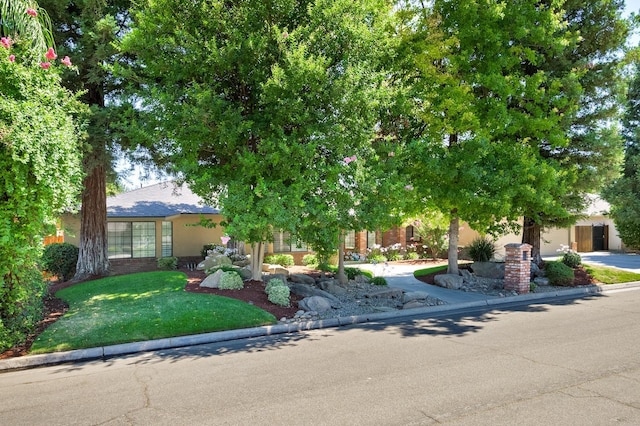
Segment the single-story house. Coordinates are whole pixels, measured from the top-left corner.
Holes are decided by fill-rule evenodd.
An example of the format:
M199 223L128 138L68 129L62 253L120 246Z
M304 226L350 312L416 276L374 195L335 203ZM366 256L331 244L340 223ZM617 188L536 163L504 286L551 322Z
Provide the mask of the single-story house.
M126 192L107 198L108 254L114 269L125 271L147 270L155 267L157 258L171 256L177 257L181 263L199 262L202 258L201 253L204 245L214 243L220 244L225 231L221 227L207 228L199 224L201 217L209 219L216 224L222 221L219 209L207 205L185 185L180 186L173 182L164 182ZM604 250L623 250L623 245L616 233L612 219L607 216L609 204L594 196L586 217L570 228L547 230L543 235L542 256L556 255L561 246L569 246L581 252ZM377 231L347 232L345 236L345 252L364 254L375 245L386 247L396 244L407 246L419 237L411 226L394 228L385 232ZM293 255L296 263L300 264L303 256L312 250L303 243L291 242L288 234L281 232L274 235L274 242L268 245L266 253L284 253ZM79 214L67 214L62 219L65 241L79 246L80 224ZM462 248L479 235L464 223L461 228L459 243ZM505 244L521 241L521 235L510 234L502 237L496 241L499 257Z
M219 224L223 219L218 208L205 205L200 197L192 192L187 185L178 185L174 182L164 182L118 194L107 198L108 255L114 269L131 271L155 268L156 258L174 256L182 263L198 262L202 259L201 252L205 244L221 244L221 238L224 234L224 229L219 226L212 228L204 227L199 224L202 217ZM267 247L267 253L291 253L299 264L303 255L309 252L306 245L290 244L286 233L277 233L272 244ZM62 219L65 241L79 246L80 226L80 218L78 214L66 214Z

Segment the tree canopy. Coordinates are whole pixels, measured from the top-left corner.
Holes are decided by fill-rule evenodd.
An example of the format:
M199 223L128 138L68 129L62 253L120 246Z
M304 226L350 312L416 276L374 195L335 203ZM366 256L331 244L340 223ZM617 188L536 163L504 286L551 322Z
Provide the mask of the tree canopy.
M612 183L606 190L604 195L611 205L610 215L614 220L619 236L628 248L640 248L640 64L636 63L633 76L627 94L626 109L623 118L623 134L626 146L624 162L621 176Z
M135 16L133 30L122 42L123 53L136 56L132 66L122 66L122 75L140 83L133 94L142 112L138 114L137 137L148 137L146 144L160 161L181 174L195 192L211 203L220 205L228 232L236 238L258 245L271 239L273 231L281 229L298 235L305 220L312 220L323 207L314 200L325 199L325 207L335 210L333 224L346 224L347 213L353 206L349 193L350 170L376 159L372 143L385 81L380 57L387 49L390 9L388 2L378 0L352 1L295 1L183 3L172 0L159 0L142 3ZM261 262L257 251L254 258Z

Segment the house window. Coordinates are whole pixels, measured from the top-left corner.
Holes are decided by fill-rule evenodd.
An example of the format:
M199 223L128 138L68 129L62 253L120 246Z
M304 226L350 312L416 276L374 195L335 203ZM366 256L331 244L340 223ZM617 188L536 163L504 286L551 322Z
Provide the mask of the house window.
M161 237L162 241L162 257L169 257L173 255L172 250L172 222L168 221L162 221L162 233Z
M407 238L407 242L414 241L420 241L423 239L422 238L418 232L418 231L413 225L409 225L406 229Z
M373 247L376 243L376 232L374 231L367 231L367 248L373 248Z
M286 232L274 232L273 251L274 253L293 252L304 252L309 251L308 245L299 240L292 241L290 234Z
M355 244L356 240L355 235L356 235L355 231L351 230L353 231L346 231L344 235L344 249L347 250L354 250L355 248Z
M155 222L108 222L108 256L111 259L126 258L132 258L155 257Z

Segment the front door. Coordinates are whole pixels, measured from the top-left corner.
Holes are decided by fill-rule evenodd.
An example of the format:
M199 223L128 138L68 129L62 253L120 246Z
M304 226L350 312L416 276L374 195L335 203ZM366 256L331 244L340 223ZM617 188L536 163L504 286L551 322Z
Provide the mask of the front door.
M602 225L600 226L593 226L592 234L593 236L593 251L603 251L608 250L608 225Z

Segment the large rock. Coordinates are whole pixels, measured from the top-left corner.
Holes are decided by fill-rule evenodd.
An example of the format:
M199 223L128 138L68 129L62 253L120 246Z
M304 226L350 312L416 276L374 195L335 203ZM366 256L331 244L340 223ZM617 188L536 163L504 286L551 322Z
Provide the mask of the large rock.
M200 284L200 287L214 288L218 288L219 287L219 283L221 278L224 273L223 271L219 269L212 274L208 275Z
M393 287L388 287L379 290L375 290L371 292L364 294L364 298L379 299L401 299L405 293L402 289Z
M459 275L451 274L442 274L434 276L434 284L445 288L457 290L460 289L463 284L463 277Z
M323 297L331 301L332 306L336 307L340 306L340 300L333 295L314 286L304 284L296 283L290 283L289 285L291 293L304 297L318 296Z
M323 280L316 285L321 289L334 295L343 295L347 293L347 290L339 285L336 280Z
M196 270L207 270L217 266L232 265L231 259L225 255L219 254L213 254L206 257L204 261L200 262L197 266Z
M330 300L320 296L310 296L305 298L298 302L300 308L306 311L314 311L320 313L328 311L332 308L332 304Z
M312 277L308 275L304 274L290 274L288 278L290 282L300 283L302 284L315 285L315 279Z
M263 272L266 272L273 275L276 274L280 274L284 275L288 277L290 273L287 269L280 265L267 264L263 264L262 269Z
M505 273L505 263L487 262L474 262L471 267L476 276L485 278L498 279L504 279Z
M531 278L538 277L543 277L546 275L545 274L544 270L539 267L535 262L531 262L530 270Z
M408 303L412 301L424 300L428 299L429 295L427 292L419 291L413 291L415 292L410 292L404 293L403 298L403 303Z

